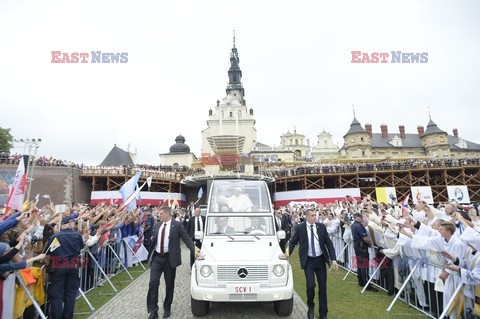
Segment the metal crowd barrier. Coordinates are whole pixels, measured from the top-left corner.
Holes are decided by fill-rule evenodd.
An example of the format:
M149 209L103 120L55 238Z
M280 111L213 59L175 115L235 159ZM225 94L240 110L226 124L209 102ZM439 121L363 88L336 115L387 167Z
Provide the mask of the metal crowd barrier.
M142 272L147 270L133 250L128 244L122 241L121 243L107 243L101 248L100 253L93 252L86 246L81 252L79 266L80 285L77 299L83 299L89 308L89 312L75 313L75 315L90 315L94 313L95 309L87 297L87 293L94 293L94 289L103 285L104 282L108 282L113 292L109 293L102 292L102 295L115 294L119 291L114 285L110 279L125 271L130 279L126 282L132 282L134 278L131 274L132 271L138 271ZM24 289L27 296L31 301L36 313L36 318L46 319L48 311L48 299L46 293L48 289L48 279L44 287L45 293L45 299L42 307L34 297L18 272L11 275L14 275L21 288ZM132 266L139 264L144 270L129 270L125 262L127 250L132 256ZM42 266L42 273L43 271L45 266Z
M402 283L398 290L395 286L395 295L386 312L391 313L395 304L399 300L430 318L457 318L472 319L476 318L473 313L473 305L466 306L463 294L463 284L459 283L446 305L443 305L443 293L435 290L435 283L434 281L443 270L443 265L432 263L427 256L430 252L409 249L414 253L410 256L404 254L392 258L394 275L394 282ZM344 242L342 246L335 245L337 258L340 267L348 271L343 280L351 273L356 275L354 263L343 257L351 255L348 248L353 249L352 241L345 243L343 238L337 235L330 235L332 241L341 239ZM368 282L361 291L362 295L370 284L386 292L387 290L382 279L376 281L375 276L385 263L387 258L385 257L378 261L378 266L370 273ZM440 254L435 253L438 260L442 261ZM411 314L398 314L400 315L411 316Z

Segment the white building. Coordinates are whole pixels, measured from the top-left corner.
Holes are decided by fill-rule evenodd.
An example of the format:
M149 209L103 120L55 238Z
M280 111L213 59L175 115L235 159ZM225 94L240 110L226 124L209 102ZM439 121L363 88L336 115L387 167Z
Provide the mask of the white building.
M296 128L294 128L294 132L290 133L289 131L281 136L281 146L282 150L287 151L293 151L296 159L301 160L299 159L307 158L311 156L311 148L309 139L305 139L305 135L297 133Z
M337 159L339 156L339 146L334 143L332 135L324 130L316 137L318 138L317 143L312 149L312 153L311 154L314 161L319 161L327 159Z

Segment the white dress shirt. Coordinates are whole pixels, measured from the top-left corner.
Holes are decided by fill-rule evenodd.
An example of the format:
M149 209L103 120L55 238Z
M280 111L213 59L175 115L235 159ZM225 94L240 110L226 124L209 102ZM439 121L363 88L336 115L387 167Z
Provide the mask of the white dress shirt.
M161 245L161 236L163 228L166 227L165 231L164 240L164 247L163 252L168 254L169 236L171 224L171 218L168 222L164 222L160 227L159 229L156 247L156 251L157 253L161 253L160 245Z
M282 230L281 227L281 218L276 216L275 218L277 227L278 227L278 230Z
M195 231L198 231L198 223L200 226L200 231L203 231L203 222L201 216L195 216Z
M311 230L310 225L313 225L314 241L316 255L317 257L321 255L322 255L322 251L320 247L319 239L317 231L317 228L315 224L311 224L307 222L306 223L307 227L308 243L308 256L313 257L312 251L311 248Z

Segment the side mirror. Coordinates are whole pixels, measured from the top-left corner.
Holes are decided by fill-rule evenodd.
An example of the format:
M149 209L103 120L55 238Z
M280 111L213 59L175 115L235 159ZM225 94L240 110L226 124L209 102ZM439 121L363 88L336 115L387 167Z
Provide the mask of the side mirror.
M278 240L282 240L286 238L286 234L284 230L279 230L281 231L277 231L277 236Z
M198 240L202 240L204 236L203 232L201 231L195 231L195 239Z

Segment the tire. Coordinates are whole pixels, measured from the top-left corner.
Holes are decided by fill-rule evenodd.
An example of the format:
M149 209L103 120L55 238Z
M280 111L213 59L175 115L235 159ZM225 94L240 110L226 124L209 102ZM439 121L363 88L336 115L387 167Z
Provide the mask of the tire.
M288 316L292 313L293 309L293 295L292 298L285 300L275 301L274 304L274 309L276 314L280 316Z
M192 297L191 298L191 311L192 313L195 317L199 317L207 315L209 311L209 303L210 302L206 301L197 300Z

